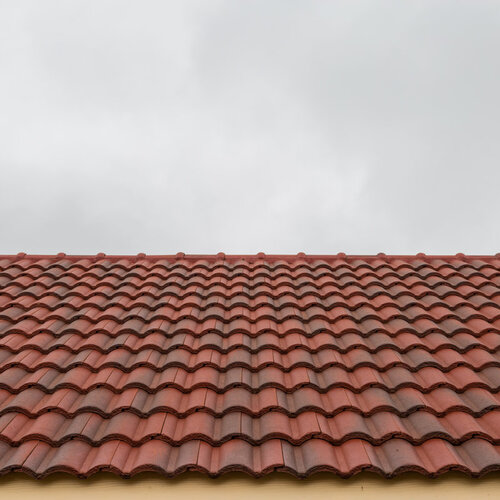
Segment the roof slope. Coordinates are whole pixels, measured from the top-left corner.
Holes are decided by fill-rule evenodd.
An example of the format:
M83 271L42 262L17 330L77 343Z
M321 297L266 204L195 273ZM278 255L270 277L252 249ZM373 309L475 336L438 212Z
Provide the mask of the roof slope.
M20 256L0 256L0 473L21 470L38 477L60 470L84 476L108 469L126 477L147 469L171 476L189 469L216 475L235 469L258 476L281 469L302 477L326 469L346 477L362 470L372 470L389 477L410 469L432 476L454 468L475 476L500 468L500 257L435 256L279 256L128 256Z

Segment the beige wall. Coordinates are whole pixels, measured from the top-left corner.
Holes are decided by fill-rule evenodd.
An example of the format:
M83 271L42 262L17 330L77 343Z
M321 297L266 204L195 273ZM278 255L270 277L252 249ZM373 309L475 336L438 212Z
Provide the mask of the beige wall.
M363 473L348 480L343 480L328 474L319 474L307 480L298 480L284 474L276 473L261 479L254 479L242 474L230 474L217 479L211 479L198 473L187 473L176 479L167 479L155 474L145 473L129 480L123 480L110 474L101 473L83 481L64 474L57 474L38 482L23 474L15 473L0 478L0 498L68 500L107 498L119 500L137 499L148 500L160 499L164 500L177 499L223 500L227 499L246 500L281 499L294 500L333 499L337 500L352 499L410 500L415 499L457 500L466 499L500 499L500 473L492 473L480 479L471 479L461 474L450 473L432 481L415 474L408 474L392 480L385 480L373 474Z

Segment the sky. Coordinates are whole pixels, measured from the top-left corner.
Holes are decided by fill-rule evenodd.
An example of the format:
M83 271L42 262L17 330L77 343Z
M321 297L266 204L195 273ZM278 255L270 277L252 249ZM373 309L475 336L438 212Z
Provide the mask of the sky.
M230 253L391 254L490 254L500 252L500 5L498 1L209 0L198 1L104 0L0 0L0 253L137 254Z

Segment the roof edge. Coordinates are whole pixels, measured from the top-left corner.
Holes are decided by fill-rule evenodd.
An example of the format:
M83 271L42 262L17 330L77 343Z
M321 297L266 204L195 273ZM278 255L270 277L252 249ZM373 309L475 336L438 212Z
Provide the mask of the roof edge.
M458 253L454 255L448 254L428 254L423 253L411 254L387 254L383 253L373 254L347 254L343 253L331 254L306 254L302 252L295 254L266 254L262 252L255 254L226 254L222 252L215 254L187 254L180 252L176 254L154 254L148 255L144 253L134 254L112 254L108 255L104 253L90 254L67 254L63 253L53 254L28 254L21 252L17 254L0 254L0 259L21 260L21 259L40 260L44 259L57 260L65 259L74 261L84 259L99 260L103 259L112 261L124 259L147 260L205 260L212 261L223 260L227 261L242 260L254 261L259 260L271 261L284 260L326 260L339 259L348 261L357 260L371 261L376 260L412 260L416 259L427 260L441 259L446 260L456 259L467 260L479 259L484 260L500 259L500 253L494 254L468 254Z

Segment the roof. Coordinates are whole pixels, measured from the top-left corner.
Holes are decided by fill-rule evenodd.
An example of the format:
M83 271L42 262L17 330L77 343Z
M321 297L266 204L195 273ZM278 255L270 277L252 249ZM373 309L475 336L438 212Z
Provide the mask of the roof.
M317 471L330 471L345 477L367 469L389 477L411 469L430 476L457 469L476 477L500 467L500 256L347 256L343 254L328 256L228 256L221 254L210 256L104 256L30 256L0 256L0 474L21 470L38 478L60 470L84 477L104 469L128 477L146 469L170 476L194 469L215 476L235 469L259 476L279 469L303 478Z

